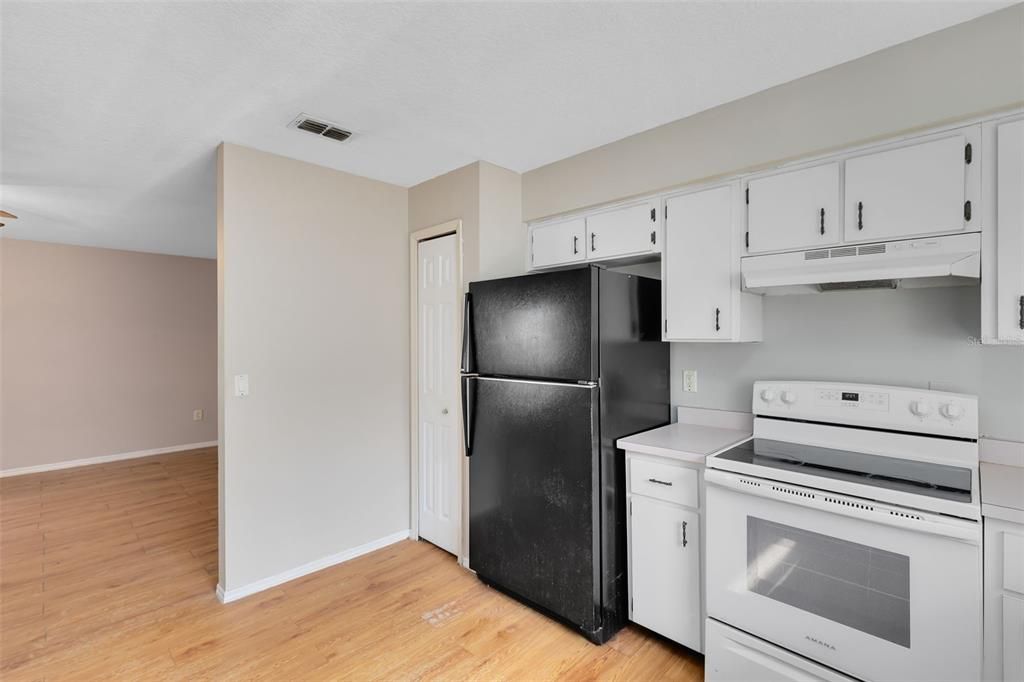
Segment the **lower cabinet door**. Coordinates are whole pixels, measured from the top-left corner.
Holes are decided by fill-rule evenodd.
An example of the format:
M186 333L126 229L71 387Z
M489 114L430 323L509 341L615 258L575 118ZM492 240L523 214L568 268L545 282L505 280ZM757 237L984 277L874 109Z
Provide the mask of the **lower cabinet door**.
M1008 595L1003 595L1002 600L1003 621L1002 644L1002 662L1003 674L1002 679L1007 682L1024 680L1024 598Z
M631 501L630 527L631 549L631 589L633 621L696 651L703 652L700 576L700 519L697 513L677 506L635 495Z

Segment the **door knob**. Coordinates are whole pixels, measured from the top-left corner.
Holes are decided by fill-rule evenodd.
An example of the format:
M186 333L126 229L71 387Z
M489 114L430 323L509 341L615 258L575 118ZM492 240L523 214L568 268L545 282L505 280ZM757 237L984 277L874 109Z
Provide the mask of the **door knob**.
M449 412L448 408L444 408L441 410L441 414L443 415L447 415Z

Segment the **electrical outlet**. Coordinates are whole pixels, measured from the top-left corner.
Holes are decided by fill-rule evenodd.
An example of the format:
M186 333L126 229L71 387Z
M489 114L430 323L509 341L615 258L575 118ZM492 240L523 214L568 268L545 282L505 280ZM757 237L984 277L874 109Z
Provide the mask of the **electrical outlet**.
M197 409L193 411L193 421L202 421L204 417L204 411L201 409Z
M685 392L698 392L698 385L697 370L683 370L683 388Z

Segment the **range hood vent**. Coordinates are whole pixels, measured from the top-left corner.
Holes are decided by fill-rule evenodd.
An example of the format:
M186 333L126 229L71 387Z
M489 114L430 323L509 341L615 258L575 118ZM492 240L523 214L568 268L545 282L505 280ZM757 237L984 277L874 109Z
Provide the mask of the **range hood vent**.
M980 276L980 233L969 233L928 238L845 246L741 258L741 272L745 289L754 293L775 294L806 293L856 289L883 289L976 284Z
M352 136L351 132L346 130L335 124L330 123L323 120L315 119L305 114L300 114L287 126L289 127L316 135L320 137L331 139L339 142L343 142L347 140Z

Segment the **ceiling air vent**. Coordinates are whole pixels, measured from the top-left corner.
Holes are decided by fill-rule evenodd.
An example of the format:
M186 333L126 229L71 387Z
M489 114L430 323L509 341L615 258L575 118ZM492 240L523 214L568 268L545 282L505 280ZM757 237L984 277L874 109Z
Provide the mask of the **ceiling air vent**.
M305 114L300 114L290 123L288 127L304 131L322 137L341 142L348 140L351 137L352 133L332 123L312 118Z

